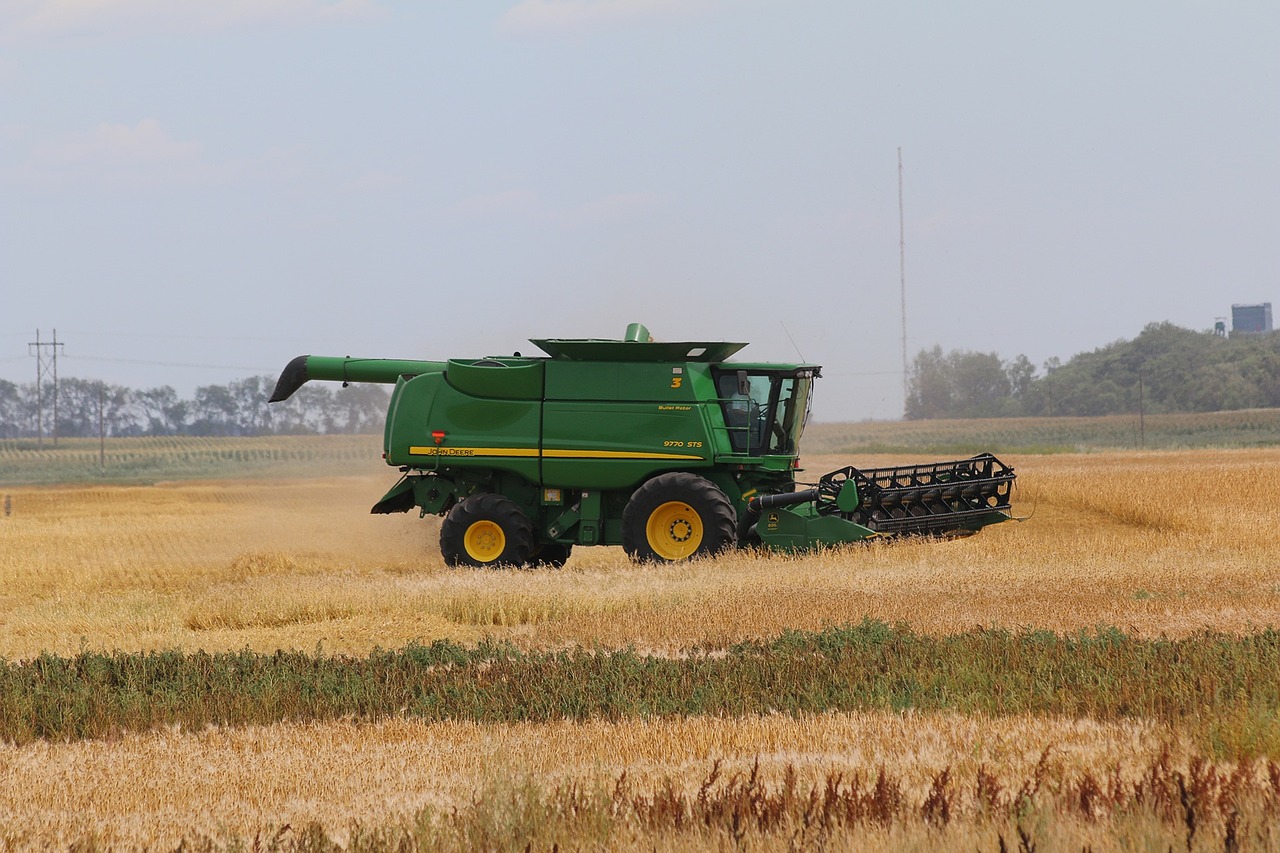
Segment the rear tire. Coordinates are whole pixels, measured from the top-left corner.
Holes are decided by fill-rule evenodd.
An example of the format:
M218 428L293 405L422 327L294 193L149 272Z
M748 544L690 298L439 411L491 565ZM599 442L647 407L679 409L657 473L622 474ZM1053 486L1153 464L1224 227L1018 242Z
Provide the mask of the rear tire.
M440 538L441 552L447 565L477 567L518 566L526 563L532 548L532 527L527 517L513 501L498 494L480 494L470 496L454 506L442 523Z
M624 509L622 520L623 547L632 559L645 562L674 562L693 557L718 553L736 542L736 515L727 497L715 484L703 477L687 472L669 472L650 479L638 488Z

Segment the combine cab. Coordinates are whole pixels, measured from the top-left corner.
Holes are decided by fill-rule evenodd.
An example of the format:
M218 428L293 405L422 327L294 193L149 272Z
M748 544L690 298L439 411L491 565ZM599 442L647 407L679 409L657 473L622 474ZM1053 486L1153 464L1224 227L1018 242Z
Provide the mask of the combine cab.
M653 342L644 326L632 324L623 340L533 340L547 355L423 361L301 356L285 367L270 401L282 401L311 379L394 384L384 436L386 462L404 472L400 480L371 510L375 513L418 511L442 516L441 551L448 565L562 565L575 545L622 545L635 560L675 561L752 543L779 550L806 550L879 536L967 534L1009 518L1013 470L991 455L925 465L875 469L843 468L825 475L813 487L797 490L798 445L808 414L817 365L729 362L746 344L722 342Z

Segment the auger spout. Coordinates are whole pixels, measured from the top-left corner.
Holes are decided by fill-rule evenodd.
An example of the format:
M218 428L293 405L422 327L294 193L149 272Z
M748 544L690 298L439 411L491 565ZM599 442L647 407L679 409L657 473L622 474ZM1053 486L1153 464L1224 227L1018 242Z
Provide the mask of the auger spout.
M395 384L401 376L412 376L444 370L447 362L392 359L377 359L304 355L296 357L287 364L280 376L269 401L273 403L288 399L305 383L311 380Z

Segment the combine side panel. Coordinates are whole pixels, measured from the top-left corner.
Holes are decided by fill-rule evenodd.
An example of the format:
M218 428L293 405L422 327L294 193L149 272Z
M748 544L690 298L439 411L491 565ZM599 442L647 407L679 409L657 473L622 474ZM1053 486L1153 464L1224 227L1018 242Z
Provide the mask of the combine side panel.
M632 489L653 475L666 471L710 468L712 449L700 403L687 382L686 365L661 362L631 364L579 361L549 361L547 365L546 400L543 407L542 480L546 486L591 489Z
M539 400L480 398L464 394L452 386L443 373L432 373L413 378L399 385L393 398L386 443L387 463L428 470L460 469L478 472L513 473L532 483L539 482L539 437L542 404Z

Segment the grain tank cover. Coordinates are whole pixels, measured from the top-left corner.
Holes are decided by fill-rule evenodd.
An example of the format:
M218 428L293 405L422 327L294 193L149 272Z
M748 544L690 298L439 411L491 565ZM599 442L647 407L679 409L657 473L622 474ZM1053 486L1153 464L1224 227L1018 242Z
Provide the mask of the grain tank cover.
M452 359L447 362L446 378L449 384L471 397L525 400L541 400L543 393L544 359L513 358L487 358L476 360Z
M625 341L598 339L530 339L531 343L537 346L554 359L580 361L625 362L722 362L745 347L747 343L727 342L657 342Z

